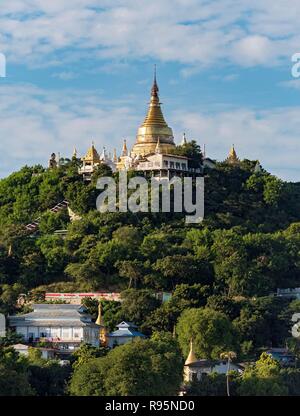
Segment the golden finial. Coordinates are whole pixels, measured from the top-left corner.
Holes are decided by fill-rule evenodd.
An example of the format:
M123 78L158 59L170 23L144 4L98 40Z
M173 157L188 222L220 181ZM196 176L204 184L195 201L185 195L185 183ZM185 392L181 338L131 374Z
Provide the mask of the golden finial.
M124 139L122 152L122 156L126 156L128 155L128 151L127 146L126 139Z
M158 99L158 95L159 89L157 84L156 75L156 63L154 66L154 72L153 85L151 91L152 98L153 97L157 97Z
M73 151L73 155L72 156L73 158L77 158L77 151L76 146Z

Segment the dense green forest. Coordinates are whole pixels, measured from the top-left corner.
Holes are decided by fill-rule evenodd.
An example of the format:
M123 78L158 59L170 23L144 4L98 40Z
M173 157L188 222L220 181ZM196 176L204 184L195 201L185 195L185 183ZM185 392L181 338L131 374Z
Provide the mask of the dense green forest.
M256 161L243 160L238 166L218 162L216 169L205 170L205 219L200 225L185 225L184 214L164 213L99 213L95 206L98 191L95 186L98 176L115 175L107 167L101 166L94 174L90 184L84 183L78 173L79 159L66 160L57 169L45 169L41 166L26 167L0 181L0 312L7 314L25 311L26 307L15 306L19 293L27 293L29 300L42 300L44 291L73 291L98 290L121 291L123 303L103 302L104 320L111 330L120 319L132 320L149 337L147 347L154 355L154 338L161 334L161 349L165 348L165 338L172 333L177 333L177 344L172 347L175 361L186 357L190 338L195 338L195 349L199 358L218 358L222 351L235 350L239 359L258 359L263 349L272 346L285 346L287 342L292 342L290 332L292 314L300 311L300 301L291 301L273 296L277 288L300 287L300 184L284 182L264 170L255 173ZM81 216L81 220L70 222L67 210L52 214L49 209L66 198L71 209ZM33 234L25 229L24 225L41 216L39 231ZM152 295L161 291L173 292L171 299L163 304ZM99 361L99 375L110 366L108 359L92 357ZM103 392L115 391L111 379L106 386L100 386ZM76 394L77 385L75 372L70 389ZM96 313L97 305L88 301L91 312ZM58 230L68 230L65 236L54 234ZM166 386L165 394L170 393L173 387ZM89 367L78 371L89 373ZM211 389L207 378L205 388ZM200 387L194 385L191 394ZM181 358L177 354L177 347L181 352Z

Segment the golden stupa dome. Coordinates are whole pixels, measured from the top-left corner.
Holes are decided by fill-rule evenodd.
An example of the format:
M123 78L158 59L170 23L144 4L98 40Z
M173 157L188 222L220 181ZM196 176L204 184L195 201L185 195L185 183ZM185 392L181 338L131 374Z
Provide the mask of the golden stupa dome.
M172 129L167 124L162 113L161 106L158 94L159 90L156 79L156 75L155 73L153 85L151 91L151 98L147 114L144 121L137 131L136 142L132 150L133 155L155 153L156 146L159 139L162 154L167 152L175 147Z

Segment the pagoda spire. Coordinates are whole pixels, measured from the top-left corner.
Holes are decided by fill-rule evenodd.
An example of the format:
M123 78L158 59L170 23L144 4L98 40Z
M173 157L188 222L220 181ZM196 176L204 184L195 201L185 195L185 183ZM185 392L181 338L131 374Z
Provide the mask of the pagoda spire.
M186 134L184 131L182 140L181 145L182 146L183 146L187 144Z
M151 88L150 101L144 121L138 129L135 145L132 150L132 155L143 155L156 153L155 152L156 147L159 137L161 150L162 153L168 153L175 148L175 146L172 129L168 125L165 120L163 115L159 98L159 89L157 81L156 66L155 64L154 69L153 83Z
M118 161L116 150L114 147L113 152L113 162L117 163Z
M102 308L101 301L99 301L98 308L98 315L97 319L95 323L100 326L103 326Z
M161 106L161 104L159 100L159 88L157 82L156 74L156 70L155 68L154 75L153 84L151 90L151 95L150 102L147 114L143 124L142 123L142 127L159 128L168 128L168 126L166 122L162 113Z
M160 139L158 136L157 145L156 143L155 153L160 154L161 152Z
M228 156L226 160L227 163L232 164L239 164L240 162L240 161L236 153L234 146L234 143L231 148Z
M193 341L191 337L190 344L190 349L189 354L185 362L185 365L187 365L191 364L195 362L197 362L197 360L193 347Z
M126 139L124 139L123 144L122 152L122 156L128 156L128 151L127 146Z
M156 63L154 66L154 72L153 85L151 91L151 95L152 97L156 97L158 98L159 89L157 84L156 73Z

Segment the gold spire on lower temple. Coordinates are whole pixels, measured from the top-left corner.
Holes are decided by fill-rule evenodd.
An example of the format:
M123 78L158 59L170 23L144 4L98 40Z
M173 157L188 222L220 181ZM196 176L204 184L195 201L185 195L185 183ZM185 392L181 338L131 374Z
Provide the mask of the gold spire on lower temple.
M185 365L188 365L194 363L198 361L195 354L193 347L193 341L191 338L190 343L190 349L189 354L185 362Z
M95 324L100 326L99 337L100 341L102 345L107 345L107 332L104 323L102 315L102 308L101 301L99 301L98 310L98 316L96 322L95 320Z
M162 153L167 153L175 147L172 129L167 124L164 118L161 108L161 104L159 100L159 90L156 78L156 72L155 70L153 85L151 91L151 98L147 114L143 123L138 130L135 144L131 152L135 155L140 155L152 153L155 153L155 149L157 144L158 139L160 139L160 145Z
M230 164L239 164L240 162L239 157L238 159L235 149L233 144L228 156L226 160L225 161Z
M101 324L103 327L104 323L103 325L102 309L101 301L99 301L98 308L98 316L96 321L95 322L96 324L100 326Z

